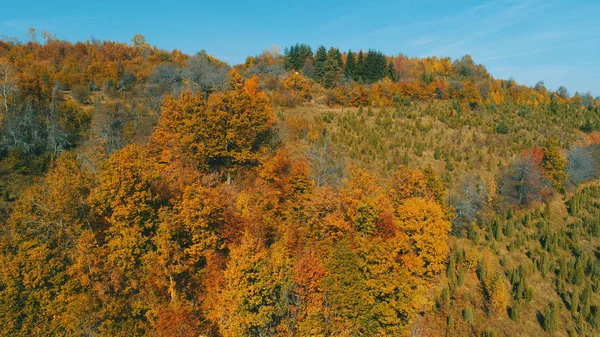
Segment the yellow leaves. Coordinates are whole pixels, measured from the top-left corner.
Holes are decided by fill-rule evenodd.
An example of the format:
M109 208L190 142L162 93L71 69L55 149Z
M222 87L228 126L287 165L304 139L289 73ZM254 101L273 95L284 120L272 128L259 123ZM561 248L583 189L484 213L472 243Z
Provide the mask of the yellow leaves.
M79 221L79 217L85 208L85 202L92 182L92 178L90 174L82 168L75 158L69 154L62 154L57 159L53 166L44 179L43 184L39 185L35 185L25 192L22 198L18 203L13 216L23 216L33 222L59 225L64 224L60 227L66 228Z
M242 76L234 69L232 69L229 73L229 83L232 89L235 90L241 90L244 86L244 80Z
M224 273L224 283L222 287L220 308L215 308L219 313L220 319L218 323L224 336L241 336L266 334L272 328L270 324L278 317L282 319L283 312L277 309L277 301L281 296L280 291L289 283L290 273L290 268L285 247L280 244L276 244L268 251L260 241L253 237L250 233L246 232L243 237L241 243L231 249L230 260Z
M444 263L449 253L449 248L447 244L447 239L451 226L450 222L445 219L445 215L440 205L422 198L411 198L404 201L397 209L398 218L400 230L408 235L411 243L410 248L424 263L423 275L428 276L432 276L440 272L444 269ZM417 269L415 272L420 273Z
M345 213L348 220L356 230L367 235L372 235L376 230L375 225L380 213L379 203L385 203L382 199L383 195L379 189L374 177L365 170L357 168L351 168L350 173L350 178L345 180L343 189L340 192Z
M191 268L203 258L208 250L219 250L223 248L223 244L217 233L225 226L226 217L225 202L222 191L212 188L206 188L197 184L188 187L180 198L174 201L172 210L163 214L163 220L160 227L159 235L173 245L165 244L166 251L173 259L172 264L179 264Z
M484 283L484 292L486 296L488 310L493 313L504 313L509 303L511 298L509 290L504 277L497 273L493 276L486 279Z
M542 166L544 170L544 174L551 180L555 189L560 189L565 181L566 177L565 169L568 165L562 153L557 140L552 138L548 140L543 149L543 157Z
M311 92L312 88L311 81L304 76L299 72L292 72L283 80L283 85L285 89L291 91L298 96L304 101L310 100L311 96Z
M151 162L147 161L144 150L135 145L130 145L113 154L104 165L104 169L98 178L98 187L94 189L90 196L90 201L97 215L105 216L111 225L140 226L146 226L155 217L159 199L155 191L158 175Z
M381 193L379 189L378 184L374 176L369 173L364 169L355 167L350 167L349 172L349 178L344 180L344 187L340 192L343 202L349 205L356 205L363 198L369 197L370 198L377 198Z
M482 100L481 95L478 89L472 81L463 81L463 86L459 93L459 97L463 102L472 106L481 103Z
M490 93L489 98L490 102L491 102L496 105L498 105L503 102L503 98L500 92L498 91L494 91Z
M268 97L263 93L258 91L257 77L244 82L235 71L231 71L233 90L222 93L216 93L210 96L206 113L209 124L206 127L206 137L210 136L209 140L211 145L208 149L207 158L209 162L222 162L227 169L237 165L242 165L256 162L259 158L259 150L274 122L274 117L272 113Z
M268 97L258 90L258 79L254 77L246 81L233 69L230 74L230 83L233 89L228 91L213 93L205 103L201 96L184 91L177 100L169 97L165 99L159 124L152 138L150 151L158 151L159 160L170 171L188 167L198 167L208 170L223 169L232 170L238 166L256 163L260 158L260 151L264 143L268 138L268 133L274 122L274 117L272 113Z

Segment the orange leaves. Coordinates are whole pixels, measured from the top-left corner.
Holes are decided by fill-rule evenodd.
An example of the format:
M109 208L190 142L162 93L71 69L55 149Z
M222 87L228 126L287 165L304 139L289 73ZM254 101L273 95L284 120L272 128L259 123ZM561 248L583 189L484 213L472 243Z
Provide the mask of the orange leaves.
M356 107L368 106L368 94L366 90L365 90L363 86L356 84L352 84L352 88L348 94L349 97L348 100L349 105Z
M600 144L600 132L596 131L592 131L594 132L589 133L588 137L588 141L590 145L593 145Z
M537 147L525 150L522 151L522 157L530 159L534 165L539 166L541 165L544 157L544 153L542 149L538 147Z
M299 97L300 97L302 101L306 101L310 100L312 87L310 80L302 75L301 73L297 72L291 72L289 76L284 79L283 84L284 88L292 92Z
M260 152L268 138L274 119L267 96L259 91L256 77L246 81L233 69L230 75L231 90L212 94L206 103L200 96L184 91L177 100L168 97L163 105L161 118L152 139L159 153L160 161L175 167L195 167L210 171L225 169L229 175L239 167L257 163L260 158Z
M426 99L429 95L427 88L422 82L414 80L410 80L408 81L403 81L398 83L398 87L397 91L400 96L415 99Z
M206 113L207 128L205 137L210 137L207 158L208 163L212 166L223 166L228 169L253 163L258 161L260 148L267 139L268 133L274 122L274 117L272 113L268 97L258 90L257 77L243 82L237 72L231 71L231 83L234 90L214 94L210 96Z
M160 119L150 140L148 150L152 155L156 157L164 176L176 186L182 187L192 182L198 175L193 171L198 165L198 161L194 153L201 150L198 145L197 138L201 130L201 118L205 104L201 96L195 95L188 91L183 91L178 99L167 96L162 106Z
M489 99L493 104L498 105L503 102L503 98L500 92L498 91L494 91L489 95Z
M398 205L404 200L413 197L426 197L429 193L427 186L427 182L422 171L418 169L401 166L394 174L392 182L392 189L393 193L391 197L394 202Z
M229 73L229 83L230 87L234 90L242 90L244 87L244 80L242 76L234 69L232 69ZM253 81L256 82L256 80ZM252 87L254 86L253 84Z
M210 188L206 188L197 184L188 187L180 198L173 201L173 208L168 213L164 213L159 232L159 240L166 240L161 243L164 253L172 257L171 263L187 269L192 268L206 255L209 250L219 250L223 248L223 243L218 233L225 227L227 218L225 201L222 191Z
M473 107L482 102L482 98L480 93L478 89L473 81L467 80L469 81L463 81L462 85L462 89L458 93L458 97L464 102L472 107Z
M154 325L156 336L161 337L196 337L201 335L202 331L200 328L201 317L197 314L193 308L193 304L189 303L171 303L158 311L158 316Z
M274 188L273 192L283 200L288 199L295 199L296 196L309 192L313 184L309 177L309 167L306 160L292 160L286 150L281 149L270 159L263 164L262 169L258 175Z
M294 266L294 273L292 277L295 282L301 287L300 291L302 295L307 295L319 291L321 278L326 274L327 270L315 252L306 252L306 254L302 254L296 262Z
M106 217L107 221L114 225L119 224L127 226L148 226L150 221L155 219L159 198L155 191L158 175L151 163L147 161L144 150L135 145L130 145L115 153L107 161L103 171L99 177L98 187L90 194L90 201L98 215Z

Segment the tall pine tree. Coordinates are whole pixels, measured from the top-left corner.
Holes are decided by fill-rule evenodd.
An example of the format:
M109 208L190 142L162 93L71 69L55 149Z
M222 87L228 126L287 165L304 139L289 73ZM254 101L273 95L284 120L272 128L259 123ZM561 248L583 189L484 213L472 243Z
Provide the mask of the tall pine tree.
M362 50L360 50L357 57L356 69L354 73L354 80L360 83L362 83L364 79L365 59L364 54Z
M325 47L324 46L320 46L315 54L313 65L314 67L314 71L313 78L318 82L322 82L323 76L324 74L325 64L327 60L327 51Z
M350 50L349 50L347 54L347 56L345 68L345 73L348 78L354 79L354 75L356 70L356 57L354 53Z
M298 71L303 67L307 59L311 59L313 54L311 47L306 44L296 44L284 50L284 66L286 70L294 70Z

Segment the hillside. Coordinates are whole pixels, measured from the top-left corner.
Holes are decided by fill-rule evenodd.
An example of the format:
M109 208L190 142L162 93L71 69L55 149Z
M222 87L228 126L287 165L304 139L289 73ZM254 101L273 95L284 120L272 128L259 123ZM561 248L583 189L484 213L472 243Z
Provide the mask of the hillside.
M0 266L0 335L15 336L600 336L600 99L587 94L570 95L564 86L551 92L541 82L532 88L493 77L468 55L458 60L385 55L375 50L355 52L297 44L280 53L268 52L248 57L244 64L231 66L203 52L191 56L150 46L140 34L130 44L96 41L69 43L50 36L44 43L0 41Z

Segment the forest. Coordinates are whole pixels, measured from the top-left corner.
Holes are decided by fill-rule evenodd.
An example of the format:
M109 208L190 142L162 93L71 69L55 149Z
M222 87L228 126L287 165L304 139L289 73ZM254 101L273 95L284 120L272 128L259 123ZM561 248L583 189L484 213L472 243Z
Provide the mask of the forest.
M350 51L301 43L247 57L243 64L231 65L203 51L193 55L158 49L137 33L129 43L94 40L71 43L31 27L28 41L0 39L0 336L448 336L599 336L600 324L600 98L587 93L569 93L565 86L548 90L542 81L531 87L506 79L497 79L468 55L458 59L386 55L374 49Z

